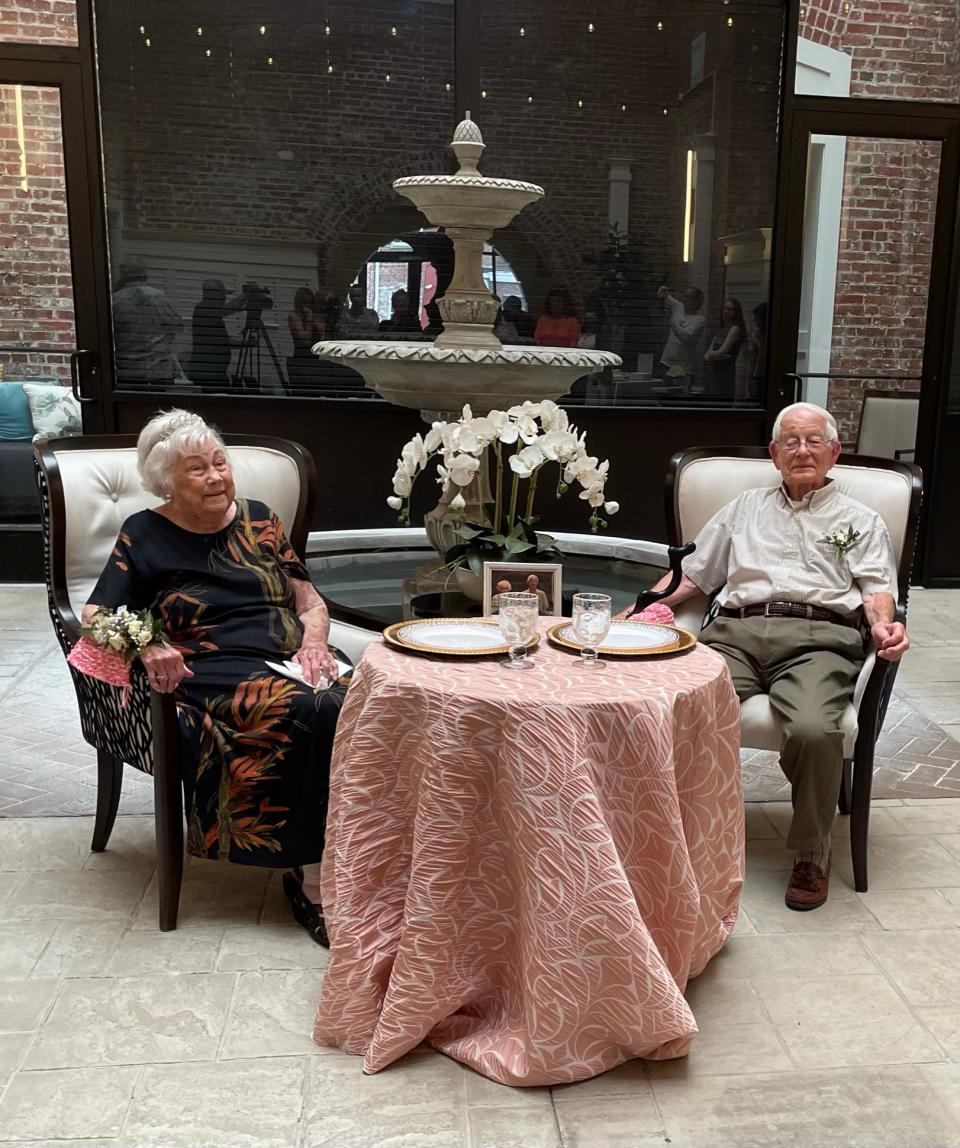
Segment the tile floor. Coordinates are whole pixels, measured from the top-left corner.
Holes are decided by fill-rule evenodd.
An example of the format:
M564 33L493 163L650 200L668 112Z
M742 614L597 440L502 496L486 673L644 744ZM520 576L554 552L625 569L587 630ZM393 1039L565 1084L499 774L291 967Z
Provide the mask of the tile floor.
M960 800L900 798L878 802L872 815L871 892L853 893L848 851L840 833L830 902L814 914L790 914L781 902L789 858L781 844L790 811L782 802L748 805L748 871L741 918L727 947L688 989L700 1030L689 1059L659 1064L635 1062L581 1085L516 1091L493 1084L425 1048L374 1078L362 1076L359 1059L313 1045L308 1038L326 955L290 921L278 882L267 872L197 862L187 867L180 929L168 935L157 932L151 819L122 815L107 853L89 854L90 818L0 817L0 1145L114 1148L333 1148L728 1148L901 1148L960 1148ZM917 591L911 605L917 647L900 676L904 697L954 737L960 736L960 593ZM57 738L64 719L53 709L36 757L76 767ZM18 606L0 593L2 623L16 622ZM17 735L17 724L6 722L0 735ZM23 700L8 688L5 707Z

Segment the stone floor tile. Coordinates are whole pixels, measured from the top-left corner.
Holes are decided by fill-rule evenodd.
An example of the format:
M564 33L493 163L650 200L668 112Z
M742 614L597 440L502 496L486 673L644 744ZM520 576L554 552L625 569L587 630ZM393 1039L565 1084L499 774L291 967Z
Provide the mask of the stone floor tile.
M85 860L84 869L114 868L119 867L127 868L133 866L148 868L154 867L156 862L155 825L153 816L135 816L125 815L117 818L106 850L96 853L90 852ZM93 818L88 818L88 822L92 833Z
M13 818L5 817L0 820L0 870L36 873L45 870L78 870L89 853L90 840L85 820L68 818Z
M906 836L895 838L885 837L871 838L869 857L869 888L874 891L886 891L895 889L934 888L960 885L960 857L952 855L942 842L950 840ZM852 866L848 857L834 853L834 874L831 879L831 887L839 874L852 887Z
M109 870L98 872L41 872L22 884L8 899L0 911L0 923L36 920L46 921L55 920L108 921L128 918L140 901L149 879L149 870Z
M31 977L50 977L67 978L103 975L115 949L128 924L125 920L88 922L81 921L66 921L57 923L53 934L32 972Z
M315 1058L310 1062L308 1090L301 1131L301 1148L467 1148L464 1078L468 1070L432 1049L420 1048L375 1075L363 1076L361 1058L344 1054Z
M770 969L789 969L795 982L815 978L821 975L824 968L839 968L851 973L872 973L877 969L860 942L860 935L837 933L801 934L785 933L773 935L733 937L711 961L707 971L718 980L740 980L769 975Z
M713 961L700 975L688 983L685 997L693 1012L701 1033L708 1029L762 1023L767 1019L762 1003L749 980L735 980L718 978L712 975Z
M939 1103L932 1088L914 1066L824 1070L742 1076L703 1076L691 1080L667 1079L654 1081L654 1090L672 1148L839 1148L902 1148L907 1144L932 1148L955 1148L960 1141L960 1132Z
M815 911L799 912L786 908L784 897L788 877L786 873L767 871L753 871L748 873L742 899L757 934L829 932L837 933L875 930L880 927L876 920L859 901L853 889L841 880L831 880L830 894L826 903Z
M26 1048L33 1036L29 1033L0 1033L0 1094L19 1062Z
M290 1148L295 1144L302 1103L306 1061L301 1058L267 1058L202 1065L168 1064L147 1066L137 1086L123 1133L123 1141L138 1148Z
M67 1140L117 1136L125 1119L140 1068L83 1068L57 1071L19 1072L12 1081L0 1105L0 1141L54 1139Z
M747 805L745 811L745 828L747 840L777 839L781 836L767 815L765 805Z
M13 981L0 981L0 1032L28 1032L34 1030L38 1025L54 999L60 986L56 980L15 980Z
M789 1072L794 1070L794 1064L781 1042L776 1028L765 1018L753 1023L725 1025L701 1022L698 1016L699 1033L694 1037L690 1052L686 1058L648 1063L648 1071L652 1082L667 1077L691 1078L699 1075L738 1074L754 1072Z
M885 978L879 974L824 976L798 986L785 977L755 979L753 984L796 1064L805 1069L862 1065L900 1064L942 1060L943 1056L937 1044L915 1018Z
M475 1105L488 1108L528 1108L540 1111L552 1110L551 1090L546 1087L512 1087L498 1083L477 1072L465 1070L464 1075L466 1091L466 1102L468 1106Z
M952 834L940 834L934 839L942 846L955 858L960 859L960 833ZM951 879L945 879L939 884L944 885L955 885L960 883Z
M955 1122L960 1126L960 1064L943 1064L921 1066L920 1071L924 1079L932 1089L943 1106L952 1116Z
M165 1061L209 1061L215 1058L235 984L233 974L186 974L177 976L125 978L86 978L68 981L27 1056L26 1068L49 1068L143 1063Z
M953 907L960 908L960 888L944 888L939 891L946 901Z
M870 911L884 929L893 930L916 930L960 927L960 905L952 905L941 890L931 889L912 889L883 892L872 891L857 895L866 909Z
M575 1085L561 1092L555 1092L554 1102L564 1148L645 1148L648 1143L664 1143L661 1117L649 1085L644 1091L610 1097L592 1095L576 1092L579 1087Z
M119 942L106 971L108 976L121 977L139 976L154 973L213 973L224 930L178 929L168 932L128 931Z
M0 925L0 980L24 979L29 976L32 970L55 928L54 923L38 923L34 924Z
M960 998L960 932L953 930L932 930L913 932L885 932L864 934L862 941L889 977L911 1005L953 1006Z
M738 914L731 936L750 935L755 935L757 931L750 918L748 913L741 903Z
M321 970L286 971L241 972L227 1023L220 1051L220 1059L272 1056L333 1054L339 1051L316 1045L310 1037L318 1003L322 977Z
M554 1102L569 1096L579 1099L617 1098L626 1095L637 1097L645 1095L652 1104L653 1098L647 1067L650 1062L640 1059L633 1059L603 1073L585 1080L570 1084L554 1085L551 1090Z
M898 809L890 809L890 817L915 837L928 837L938 833L960 833L960 799L952 803L948 801L940 802L936 805L906 805ZM873 831L873 819L870 819L870 831Z
M562 1148L556 1120L552 1107L545 1111L529 1108L501 1108L476 1106L469 1109L467 1115L470 1148Z
M19 872L0 872L0 909L17 888L23 883L24 878Z
M284 923L276 925L267 924L234 926L224 930L217 965L218 971L246 971L325 968L328 961L328 951L312 940L305 930L288 916Z
M948 1059L960 1063L960 1002L955 1002L951 1005L923 1006L914 1006L913 1011L936 1039Z
M203 861L185 868L181 892L177 929L206 928L236 924L257 924L271 871L244 865L220 864L209 861ZM158 919L157 882L154 876L140 905L132 928L159 932Z

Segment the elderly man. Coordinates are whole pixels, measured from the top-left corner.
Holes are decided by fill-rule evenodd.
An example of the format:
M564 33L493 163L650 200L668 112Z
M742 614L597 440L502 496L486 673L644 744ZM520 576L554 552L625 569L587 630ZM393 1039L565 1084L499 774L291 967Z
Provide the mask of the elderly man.
M830 840L842 769L842 735L839 724L864 658L864 642L869 635L879 657L897 661L910 645L903 624L894 620L897 585L894 555L882 517L840 491L827 474L841 453L835 421L827 411L805 402L785 407L775 422L769 452L783 479L781 486L746 490L715 515L696 536L697 550L685 560L680 588L664 601L674 606L699 591L717 595L702 641L724 655L741 701L765 692L782 725L781 767L791 783L794 814L786 844L796 855L785 898L789 909L814 910L827 900L830 866Z

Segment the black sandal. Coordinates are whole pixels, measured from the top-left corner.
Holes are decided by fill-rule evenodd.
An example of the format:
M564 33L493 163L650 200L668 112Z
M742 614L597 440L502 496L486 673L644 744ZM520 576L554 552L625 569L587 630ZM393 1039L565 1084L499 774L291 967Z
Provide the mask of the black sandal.
M302 889L302 869L292 872L284 872L282 879L283 891L290 901L294 919L305 928L313 940L324 948L330 948L329 938L326 930L322 907L316 905L305 896ZM301 874L298 880L297 873Z

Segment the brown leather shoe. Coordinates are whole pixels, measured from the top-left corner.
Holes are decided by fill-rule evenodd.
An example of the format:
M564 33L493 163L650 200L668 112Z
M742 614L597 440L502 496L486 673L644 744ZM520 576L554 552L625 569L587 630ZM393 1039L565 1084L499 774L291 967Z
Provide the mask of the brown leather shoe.
M824 871L813 862L801 861L795 864L786 890L785 901L787 908L798 911L808 911L819 907L827 900L832 857L828 857Z

